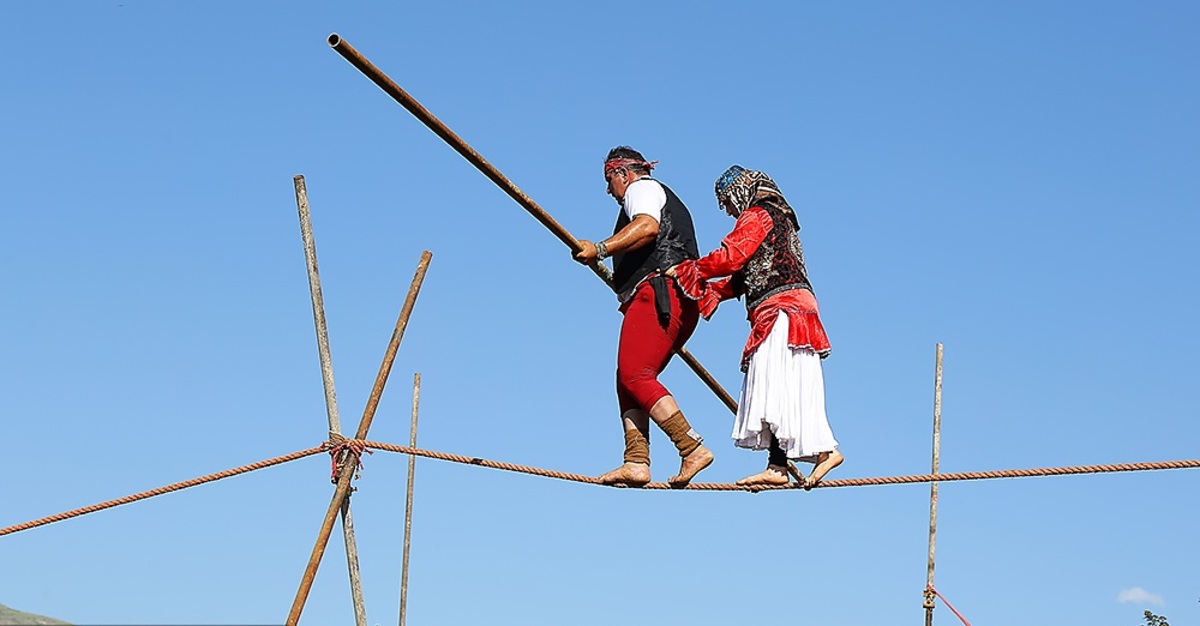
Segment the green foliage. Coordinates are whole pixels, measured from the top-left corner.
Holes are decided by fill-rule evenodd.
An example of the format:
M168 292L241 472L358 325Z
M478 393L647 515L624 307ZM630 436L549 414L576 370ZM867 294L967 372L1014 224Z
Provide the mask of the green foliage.
M1146 626L1169 626L1169 624L1166 617L1157 615L1148 610L1144 610L1144 620Z
M0 604L0 626L5 625L20 625L24 626L31 625L64 625L69 623L38 615L21 612Z

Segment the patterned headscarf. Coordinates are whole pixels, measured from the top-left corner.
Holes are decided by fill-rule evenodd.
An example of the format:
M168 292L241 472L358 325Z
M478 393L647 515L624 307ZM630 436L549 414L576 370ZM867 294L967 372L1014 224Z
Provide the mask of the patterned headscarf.
M755 204L760 195L766 195L768 201L780 206L799 227L794 212L788 204L774 181L764 172L746 169L738 165L732 165L715 182L715 194L720 207L735 218ZM732 210L726 208L724 202L727 198L733 204Z

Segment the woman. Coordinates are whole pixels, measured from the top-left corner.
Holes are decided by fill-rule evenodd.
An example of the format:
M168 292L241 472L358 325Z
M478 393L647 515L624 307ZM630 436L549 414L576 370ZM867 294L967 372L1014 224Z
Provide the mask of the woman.
M673 271L686 295L699 301L701 313L708 320L720 301L740 297L745 299L751 330L740 365L745 375L732 436L737 447L770 451L766 470L738 481L747 488L788 484L788 458L814 463L814 468L803 484L809 489L843 461L826 417L821 360L830 353L830 344L821 323L817 305L805 267L796 215L768 174L733 165L715 183L717 202L737 221L732 232L722 240L721 247L699 260L682 262Z

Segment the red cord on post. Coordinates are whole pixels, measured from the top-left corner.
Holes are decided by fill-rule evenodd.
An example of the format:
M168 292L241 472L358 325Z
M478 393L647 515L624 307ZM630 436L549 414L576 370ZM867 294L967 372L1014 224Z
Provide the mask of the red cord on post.
M365 440L349 439L331 432L331 441L326 442L325 446L329 448L329 452L331 456L331 482L336 484L338 480L338 458L344 450L355 457L355 479L361 478L361 472L363 465L361 458L364 452L368 454L373 454L373 450L367 449Z
M952 606L946 598L931 585L927 588L932 591L962 622L966 626L971 626L970 622L959 612Z

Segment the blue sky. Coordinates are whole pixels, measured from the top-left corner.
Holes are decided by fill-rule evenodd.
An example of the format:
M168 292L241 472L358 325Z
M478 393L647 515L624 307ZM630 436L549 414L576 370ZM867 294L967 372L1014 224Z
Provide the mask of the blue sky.
M0 62L3 308L3 526L312 446L324 439L326 420L291 176L307 177L344 427L356 425L422 249L435 255L370 438L407 444L412 374L422 373L422 447L593 475L617 464L622 444L611 383L619 315L612 295L532 218L325 45L335 31L376 63L580 238L604 236L616 216L599 168L609 147L629 143L660 163L657 174L689 204L705 251L732 226L711 197L712 180L732 162L770 172L799 211L809 267L834 349L825 367L831 421L848 461L831 478L928 472L935 342L945 343L943 472L1198 458L1196 233L1200 225L1200 8L1185 2L852 3L484 3L9 1L0 6L8 47ZM724 624L749 620L865 625L921 620L928 517L927 485L761 494L613 491L419 459L408 623L591 624ZM81 623L274 623L286 616L330 495L326 459L310 459L1 538L0 603ZM943 484L941 491L936 585L973 623L1132 625L1149 608L1179 624L1200 623L1199 472L1184 471ZM406 458L378 453L369 457L353 503L371 624L397 620ZM726 482L758 470L766 459L729 443L730 414L679 362L663 378L718 456L703 480ZM699 328L689 349L733 391L746 323L736 303ZM344 560L336 533L305 609L304 624L353 623ZM673 452L656 438L655 478L674 473Z

